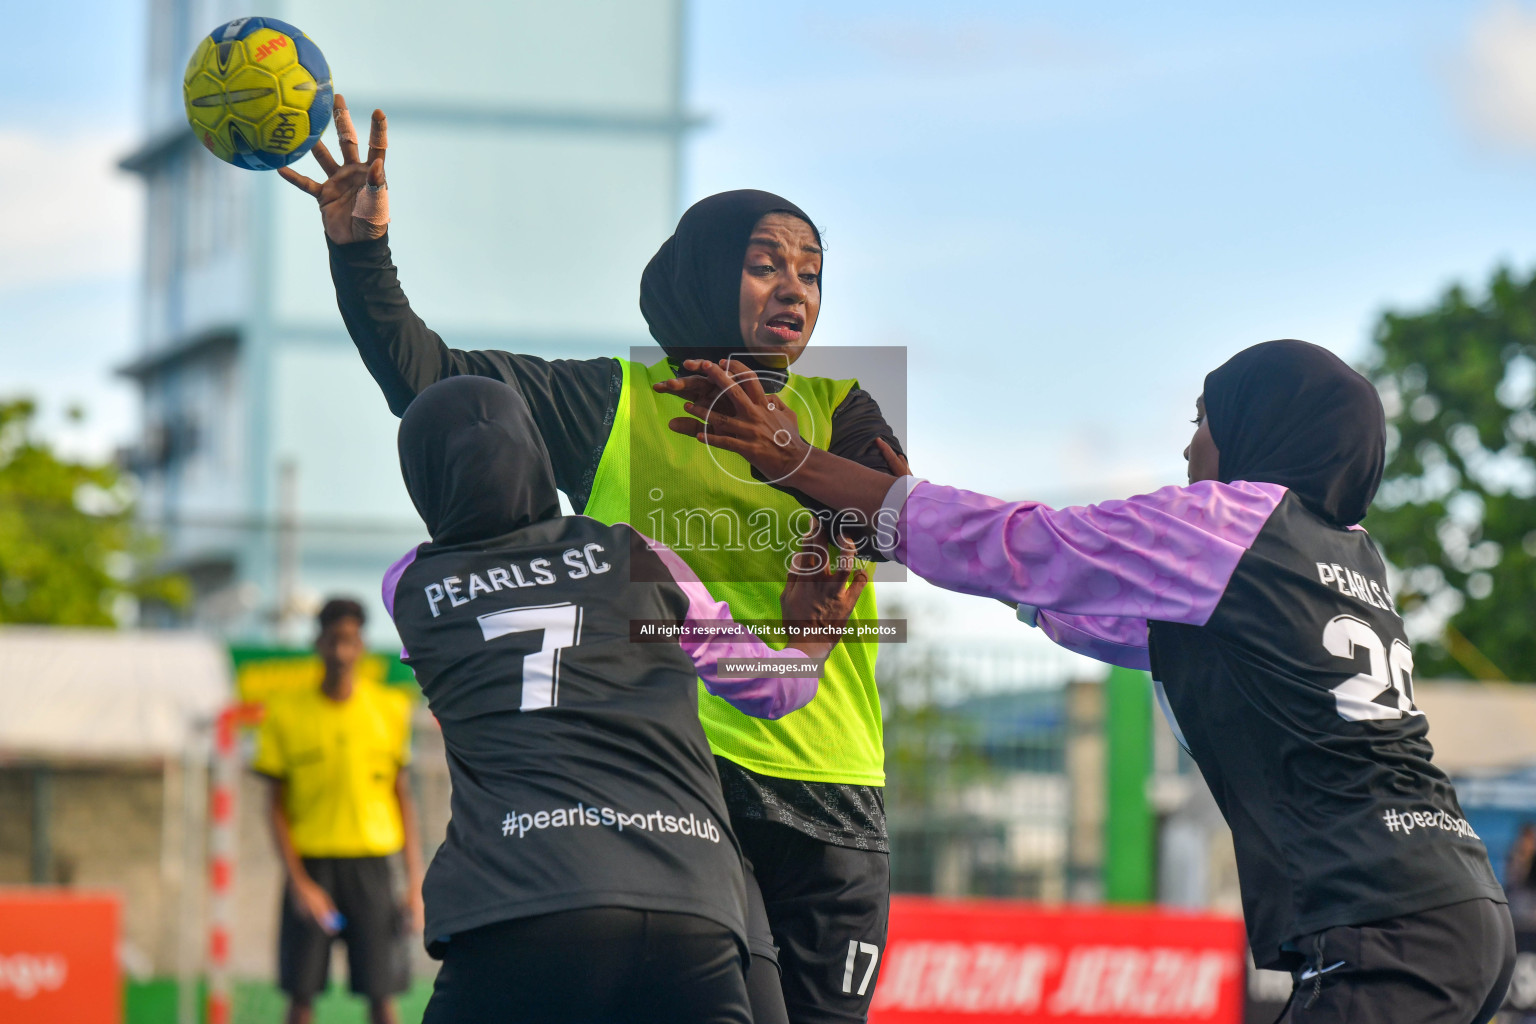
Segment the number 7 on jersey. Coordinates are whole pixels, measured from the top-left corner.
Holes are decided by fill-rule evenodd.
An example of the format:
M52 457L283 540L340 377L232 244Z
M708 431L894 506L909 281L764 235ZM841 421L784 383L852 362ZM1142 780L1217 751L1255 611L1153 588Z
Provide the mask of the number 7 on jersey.
M521 712L554 707L558 698L559 651L580 643L581 608L568 602L558 604L518 608L485 614L478 617L484 640L488 642L508 635L543 630L543 640L540 650L527 653L523 658Z

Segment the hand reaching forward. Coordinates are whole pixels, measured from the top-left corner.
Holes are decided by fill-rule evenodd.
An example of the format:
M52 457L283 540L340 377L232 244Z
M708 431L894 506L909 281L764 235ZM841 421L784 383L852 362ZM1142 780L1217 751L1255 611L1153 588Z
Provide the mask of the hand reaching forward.
M780 603L783 621L815 631L829 627L836 629L846 625L856 603L869 580L869 573L859 565L852 541L840 540L834 557L829 558L825 531L817 524L802 539L801 549L792 557ZM837 641L837 635L818 634L812 639L790 639L791 646L814 658L825 658Z
M720 365L706 360L686 360L682 367L696 375L660 383L654 389L685 397L684 410L690 415L669 420L669 428L706 444L739 454L771 485L793 487L815 501L844 513L855 512L863 516L862 523L873 523L893 485L891 477L911 474L906 462L883 438L875 441L888 469L885 473L811 446L799 435L796 415L779 396L765 394L755 373L732 359Z
M735 360L685 360L681 366L693 375L670 379L652 385L656 392L675 394L685 399L684 410L691 415L670 420L669 429L695 438L701 442L740 454L771 483L785 483L806 461L810 445L799 435L797 414L783 401L764 392L755 372ZM907 460L882 438L875 439L891 476L912 475Z
M683 408L690 416L671 419L668 427L678 433L695 436L700 442L739 454L771 483L781 483L804 463L809 446L799 433L797 414L779 396L765 394L755 372L737 360L685 360L681 367L700 376L673 379L655 385L655 390L673 392L687 399Z
M337 244L377 239L386 233L389 221L387 188L384 167L387 144L387 120L382 110L373 111L367 161L359 160L358 136L343 96L335 96L334 119L343 162L338 164L322 141L315 144L312 154L327 177L321 184L288 167L278 168L279 175L317 200L327 238Z

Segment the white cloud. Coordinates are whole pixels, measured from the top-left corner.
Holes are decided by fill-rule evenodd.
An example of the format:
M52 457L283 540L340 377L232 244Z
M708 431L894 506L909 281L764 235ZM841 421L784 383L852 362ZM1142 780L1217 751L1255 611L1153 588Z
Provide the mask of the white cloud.
M123 137L57 137L16 129L0 129L0 291L126 272L138 263L140 191L129 176L116 168L116 160L130 148Z
M1536 150L1536 7L1510 0L1497 0L1484 8L1474 19L1456 68L1460 99L1473 128L1489 142L1524 150Z

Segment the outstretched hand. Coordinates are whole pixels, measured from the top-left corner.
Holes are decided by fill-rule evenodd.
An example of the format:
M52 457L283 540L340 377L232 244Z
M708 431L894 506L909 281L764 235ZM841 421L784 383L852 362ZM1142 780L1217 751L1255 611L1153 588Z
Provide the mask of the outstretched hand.
M685 400L684 410L691 416L671 419L668 428L714 446L739 453L773 483L782 482L804 462L808 444L799 436L797 414L784 403L764 392L755 372L735 360L685 360L681 366L692 374L657 382L652 390L677 395ZM892 476L908 476L912 474L906 458L883 438L876 438L875 443Z
M792 557L780 603L783 621L812 629L840 628L846 624L869 579L868 571L859 565L853 541L839 538L835 558L829 558L825 532L819 520L802 539L801 549ZM837 641L837 636L813 633L815 639L793 640L791 645L814 658L825 658Z
M674 394L689 402L708 405L722 393L721 389L712 378L705 376L700 373L695 373L690 375L674 377L651 385L656 392ZM711 361L703 360L686 360L679 365L685 370Z
M908 476L912 475L909 464L903 455L897 452L892 445L882 438L876 438L875 442L893 476Z
M795 472L805 460L809 446L799 433L797 414L778 396L765 394L755 372L736 360L713 361L696 359L683 361L682 367L699 376L658 383L656 390L678 394L686 398L684 409L690 416L674 418L668 424L673 431L694 437L701 442L742 456L770 482L779 483Z
M318 182L288 167L278 168L278 175L317 200L326 234L335 244L343 244L380 238L386 233L389 221L387 188L384 167L387 144L387 120L382 110L373 111L366 163L359 158L358 136L343 96L335 96L334 119L342 160L339 164L321 140L310 151L326 175L324 183Z

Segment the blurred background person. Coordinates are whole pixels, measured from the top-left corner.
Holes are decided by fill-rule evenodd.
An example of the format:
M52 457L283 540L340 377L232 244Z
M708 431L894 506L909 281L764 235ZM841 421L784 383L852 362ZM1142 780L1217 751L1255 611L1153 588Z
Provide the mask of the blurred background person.
M288 996L287 1024L310 1024L314 1000L327 987L332 944L338 938L346 945L350 990L367 999L372 1024L396 1024L392 998L410 987L407 934L419 934L422 926L422 856L406 768L410 760L411 701L405 694L358 677L356 664L365 653L362 632L366 617L359 601L334 597L320 609L315 647L324 667L319 686L269 699L259 733L253 769L270 780L269 823L286 872L279 940L279 986ZM408 883L403 896L397 892L390 859L403 851Z
M1521 825L1509 852L1504 879L1504 887L1510 902L1510 910L1518 928L1536 926L1536 824L1528 821Z

